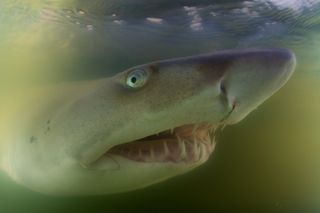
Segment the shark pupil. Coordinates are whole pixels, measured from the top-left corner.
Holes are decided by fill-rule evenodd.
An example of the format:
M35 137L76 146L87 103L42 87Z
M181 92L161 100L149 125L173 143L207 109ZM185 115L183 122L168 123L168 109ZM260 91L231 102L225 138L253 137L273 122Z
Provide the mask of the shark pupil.
M131 81L133 84L137 82L137 78L136 77L132 77L131 80Z

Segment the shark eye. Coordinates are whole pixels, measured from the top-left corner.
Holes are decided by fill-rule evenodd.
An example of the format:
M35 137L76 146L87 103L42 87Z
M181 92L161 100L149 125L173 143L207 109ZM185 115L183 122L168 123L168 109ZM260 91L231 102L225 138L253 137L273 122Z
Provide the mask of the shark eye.
M126 83L129 87L134 88L139 88L145 85L146 82L148 78L148 74L145 70L141 69L137 69L135 70L134 70L127 76Z

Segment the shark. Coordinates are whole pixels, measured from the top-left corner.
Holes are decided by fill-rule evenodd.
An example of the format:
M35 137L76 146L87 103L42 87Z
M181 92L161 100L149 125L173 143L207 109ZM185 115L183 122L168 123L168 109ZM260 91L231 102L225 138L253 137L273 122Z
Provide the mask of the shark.
M233 49L211 52L203 54L159 60L131 67L110 77L85 81L58 83L23 90L9 96L1 103L0 130L1 149L0 158L1 169L16 182L32 190L46 194L59 195L94 195L124 192L145 187L193 170L206 162L214 150L216 142L216 129L238 123L281 88L293 74L296 64L295 54L291 50L279 48L251 48L249 49Z

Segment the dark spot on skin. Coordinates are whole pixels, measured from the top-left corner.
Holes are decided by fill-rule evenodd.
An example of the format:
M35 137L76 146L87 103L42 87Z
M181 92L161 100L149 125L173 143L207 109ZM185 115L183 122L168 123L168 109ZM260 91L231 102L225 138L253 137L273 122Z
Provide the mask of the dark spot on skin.
M48 120L47 120L46 124L47 126L46 131L45 129L44 134L47 134L51 129L49 125L50 125L51 121L50 119Z
M35 136L31 136L30 140L28 141L31 143L37 143L37 138Z
M49 125L44 133L47 134L49 132L50 132L51 129Z
M46 134L52 129L48 126L44 133Z

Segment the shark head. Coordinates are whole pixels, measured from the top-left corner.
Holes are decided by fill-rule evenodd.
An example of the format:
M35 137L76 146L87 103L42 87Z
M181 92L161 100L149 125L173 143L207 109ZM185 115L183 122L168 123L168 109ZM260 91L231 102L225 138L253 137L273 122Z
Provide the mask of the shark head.
M85 93L70 100L54 112L50 122L50 132L45 134L39 131L35 137L40 141L32 149L24 147L19 156L26 155L29 151L34 157L15 162L15 171L18 181L38 191L54 194L103 194L127 191L147 186L191 170L205 162L213 151L215 143L215 131L219 126L233 124L240 121L283 86L293 73L295 66L295 56L291 51L284 49L251 49L247 50L231 50L188 57L153 62L128 69L110 78L101 80ZM35 158L35 154L41 157Z

